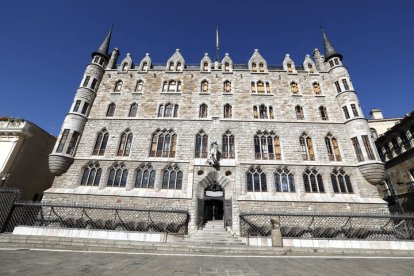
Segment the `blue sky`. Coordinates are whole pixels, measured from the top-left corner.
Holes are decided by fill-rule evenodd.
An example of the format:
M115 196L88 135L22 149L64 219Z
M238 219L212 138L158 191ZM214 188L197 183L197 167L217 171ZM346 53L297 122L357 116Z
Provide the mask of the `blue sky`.
M215 27L219 26L221 55L228 51L234 62L247 63L254 49L258 48L269 64L280 65L288 52L296 63L301 64L306 54L311 54L315 47L323 49L319 25L323 24L330 39L338 51L342 53L366 116L371 108L381 108L386 117L398 117L414 109L414 89L412 84L414 77L414 0L395 0L335 1L331 0L247 1L195 1L146 1L111 1L101 0L65 1L61 0L49 1L16 1L0 2L0 73L1 87L0 116L21 117L33 122L56 136L71 104L85 67L90 62L90 54L99 46L113 21L115 26L111 47L119 47L122 59L129 51L137 63L148 51L154 63L164 63L176 48L180 48L187 63L198 63L206 51L214 57Z

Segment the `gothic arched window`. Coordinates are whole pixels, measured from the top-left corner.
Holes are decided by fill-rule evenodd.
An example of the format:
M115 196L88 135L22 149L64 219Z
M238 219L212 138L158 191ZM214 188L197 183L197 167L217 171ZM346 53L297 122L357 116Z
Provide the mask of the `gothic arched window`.
M182 187L183 174L179 167L174 165L175 166L169 166L165 168L163 174L162 189L175 189L180 190Z
M104 155L106 148L109 136L109 134L106 129L102 129L98 134L95 144L93 152L93 155Z
M114 115L115 110L116 106L115 103L110 103L112 104L109 104L107 109L106 116L107 117L113 117Z
M310 73L314 73L314 69L312 64L310 63L308 63L308 72Z
M143 82L142 80L138 80L136 85L135 92L142 92L143 86Z
M288 73L292 73L293 72L293 68L291 63L287 63L287 69Z
M208 71L209 70L208 66L209 68L209 63L208 62L204 62L203 65L203 71Z
M224 118L232 118L232 106L230 104L226 104L224 107Z
M279 169L274 172L275 187L275 191L278 192L295 192L295 188L294 177L292 173L287 169Z
M207 80L203 80L201 83L201 92L208 92L209 88L209 85Z
M138 109L138 105L137 103L133 103L132 105L131 103L130 109L128 115L128 117L136 117Z
M329 160L332 161L341 161L341 157L339 148L338 144L337 139L330 134L328 132L328 134L325 138L325 143L327 148Z
M229 72L230 70L230 64L227 62L225 62L224 66L224 70L225 72Z
M297 120L303 120L305 119L304 116L303 108L300 106L298 104L295 108L295 111Z
M177 71L181 71L182 69L182 63L181 62L177 62L177 66L176 69Z
M171 61L169 65L169 71L174 71L174 62Z
M280 160L281 158L281 150L280 141L278 136L276 136L274 132L270 132L264 131L265 132L258 131L256 135L254 135L255 160L256 159L261 159Z
M247 187L247 191L252 192L267 192L267 186L266 175L259 167L257 168L252 168L246 172Z
M83 175L81 181L81 185L92 186L98 186L100 181L101 173L102 175L102 170L99 165L99 163L91 163L85 168L84 169Z
M124 63L122 67L122 71L127 71L128 67L128 63Z
M222 158L225 159L234 159L235 157L235 144L234 135L232 135L230 131L226 131L226 132L222 137Z
M259 72L265 72L264 65L263 63L259 63Z
M207 118L208 112L208 107L207 105L203 103L203 104L200 105L199 112L199 118Z
M152 140L151 144L150 157L175 157L176 149L176 143L177 135L171 130L160 130L152 134Z
M258 81L257 84L257 93L265 93L265 87L263 82L262 81Z
M305 192L318 193L324 193L325 191L322 177L318 172L317 170L313 169L306 169L304 173L303 174L303 178L305 190Z
M120 163L122 164L116 164L112 166L110 170L108 179L107 184L108 187L125 187L127 181L128 171L124 164Z
M138 188L154 188L156 172L150 164L145 164L145 165L137 169L136 177L135 182L135 187Z
M315 95L321 95L321 91L320 84L316 82L315 81L312 85L313 89Z
M195 158L207 158L208 144L208 136L205 132L201 130L200 132L196 134L195 147Z
M142 67L142 71L147 71L148 69L148 63L147 62L143 62Z
M326 120L326 122L329 118L328 119L328 114L326 108L327 107L321 106L319 108L320 115L322 120Z
M170 80L168 84L168 90L166 91L171 92L176 92L177 90L177 82L174 80Z
M178 110L179 106L176 104L174 105L170 103L169 103L164 106L162 103L159 107L158 113L158 117L177 117L178 115Z
M127 129L121 134L120 141L117 153L117 156L129 156L131 148L132 143L133 135L129 129Z
M303 133L301 137L299 138L301 149L302 156L303 160L309 160L314 161L315 159L315 155L312 140L306 133Z
M114 88L114 92L120 92L122 88L123 83L120 79L119 81L117 81Z
M252 67L252 72L257 72L257 67L256 63L253 62L251 65Z
M292 94L298 94L299 92L298 84L295 82L291 82L290 85L291 90Z
M224 87L222 88L224 88L224 92L227 93L231 93L232 88L231 86L231 82L228 80L227 79L224 83Z
M332 171L331 175L331 179L334 193L353 193L353 190L349 175L348 175L342 170L336 170L336 169Z

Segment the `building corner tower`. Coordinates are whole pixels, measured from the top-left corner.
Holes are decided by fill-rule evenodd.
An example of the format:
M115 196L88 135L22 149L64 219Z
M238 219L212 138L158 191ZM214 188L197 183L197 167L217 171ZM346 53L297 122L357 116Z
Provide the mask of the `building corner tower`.
M79 87L75 95L73 102L69 111L65 118L56 143L51 154L49 156L49 169L53 175L59 176L66 172L73 162L73 158L76 152L76 148L82 134L91 107L96 96L96 92L102 79L110 58L108 51L112 33L112 29L111 29L98 49L92 53L92 59L91 63L87 65L86 69Z
M329 73L332 82L335 86L337 94L336 98L345 119L345 126L354 149L357 159L357 167L366 181L375 186L384 179L384 165L380 160L377 150L371 138L371 135L367 120L365 119L360 106L359 101L351 81L347 68L343 65L342 60L343 56L335 50L324 31L322 31L325 56L321 57L316 53L320 61Z

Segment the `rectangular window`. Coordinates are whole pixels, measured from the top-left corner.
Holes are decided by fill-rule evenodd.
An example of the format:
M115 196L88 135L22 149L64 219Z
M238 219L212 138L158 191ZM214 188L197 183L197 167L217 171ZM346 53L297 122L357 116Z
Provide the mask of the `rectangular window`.
M334 59L335 65L339 65L339 60L338 59Z
M362 135L362 139L368 156L369 160L375 160L375 156L371 146L371 144L369 140L368 135Z
M335 84L337 92L340 93L341 92L341 88L339 82L337 81L335 81Z
M330 59L329 63L332 68L334 66L334 62L331 60Z
M56 151L57 153L61 153L62 152L64 147L69 134L70 129L65 129L62 134L58 147Z
M86 115L89 105L89 104L85 102L82 109L81 114Z
M351 108L354 116L357 116L355 117L359 116L358 111L355 104L351 104Z
M91 86L91 88L93 91L96 87L98 80L97 79L93 79Z
M349 119L350 117L347 106L343 106L342 108L346 119Z
M354 138L351 138L354 149L358 160L360 162L364 161L364 159L360 145L357 137L352 137Z
M75 148L77 142L80 134L79 132L74 131L71 138L69 143L68 146L66 154L68 154L73 155Z
M80 108L81 100L77 100L73 109L73 112L78 112L79 106Z
M345 90L350 90L349 87L348 83L346 79L342 79L343 85Z
M87 87L88 84L90 79L90 76L86 76L82 85L83 87Z

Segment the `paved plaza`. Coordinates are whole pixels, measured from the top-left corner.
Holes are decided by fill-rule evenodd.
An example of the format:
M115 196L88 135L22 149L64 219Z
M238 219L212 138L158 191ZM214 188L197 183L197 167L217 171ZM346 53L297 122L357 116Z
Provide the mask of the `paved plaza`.
M35 250L14 250L2 249L0 253L0 275L114 275L199 275L203 276L214 275L299 275L371 275L413 275L414 267L414 257L400 257L359 257L355 258L335 256L317 257L308 256L302 257L291 256L273 257L240 257L165 255L147 254L98 253L92 252Z

